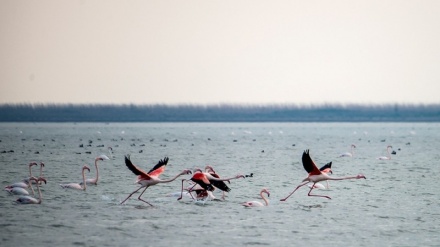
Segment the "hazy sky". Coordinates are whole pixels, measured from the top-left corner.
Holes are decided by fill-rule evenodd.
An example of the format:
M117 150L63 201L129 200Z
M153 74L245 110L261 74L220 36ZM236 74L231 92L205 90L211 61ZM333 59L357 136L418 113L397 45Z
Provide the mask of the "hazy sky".
M200 104L235 103L258 104L382 103L440 103L440 1L436 0L378 0L284 1L198 0L144 0L138 1L90 0L0 0L0 103L119 103L152 104L156 103L175 104L179 103Z

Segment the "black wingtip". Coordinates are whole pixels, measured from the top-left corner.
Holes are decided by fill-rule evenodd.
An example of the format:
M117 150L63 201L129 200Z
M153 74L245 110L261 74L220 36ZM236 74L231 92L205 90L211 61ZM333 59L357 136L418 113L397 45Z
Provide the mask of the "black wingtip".
M164 157L164 159L161 159L158 163L158 165L167 165L167 164L169 160L169 158L168 157Z

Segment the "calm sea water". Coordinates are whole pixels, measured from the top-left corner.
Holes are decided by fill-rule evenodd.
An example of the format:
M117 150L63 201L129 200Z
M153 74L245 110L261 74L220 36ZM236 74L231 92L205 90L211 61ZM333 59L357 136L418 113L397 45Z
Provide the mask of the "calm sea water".
M14 202L18 196L9 195L5 190L0 195L0 246L226 246L440 246L440 198L437 186L440 168L440 124L436 123L147 123L120 124L75 123L0 123L0 181L3 187L28 176L28 162L34 161L46 163L45 173L48 183L42 187L43 201L41 205L19 205ZM209 163L223 177L253 173L255 177L231 181L231 191L225 201L211 201L196 203L187 198L180 201L169 195L180 190L181 180L150 187L142 197L155 206L150 207L137 199L137 193L123 205L118 205L128 194L136 189L135 176L125 166L123 157L130 153L133 163L147 170L167 155L171 160L161 178L167 180L185 168L203 167ZM294 189L307 175L301 164L301 156L304 149L310 149L310 155L319 166L333 160L333 176L344 176L364 173L366 180L331 181L329 190L316 190L315 193L331 196L332 200L307 196L308 188L302 188L285 202L278 201ZM109 155L108 146L113 148L113 159L99 163L100 179L98 186L88 186L86 191L63 190L58 184L81 181L81 167L86 163L92 168L87 177L95 177L94 158L101 154ZM246 209L239 204L245 201L258 199L258 192L264 187L271 191L269 207ZM392 145L395 152L391 160L381 161L375 158L386 155L386 145ZM340 153L349 151L351 143L357 146L353 158L336 158ZM38 168L32 171L38 175Z

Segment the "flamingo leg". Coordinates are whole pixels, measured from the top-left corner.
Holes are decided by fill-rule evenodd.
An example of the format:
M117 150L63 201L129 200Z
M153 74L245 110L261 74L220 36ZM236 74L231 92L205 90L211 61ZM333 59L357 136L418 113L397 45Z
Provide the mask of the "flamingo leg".
M223 190L222 196L222 200L225 200L226 194L225 190L224 192Z
M140 195L139 194L138 200L140 200L148 204L153 207L153 205L146 201L141 198L141 197L149 186L146 186L145 188Z
M131 196L142 188L144 188L142 186L140 187L130 194L129 195L129 196L125 199L119 204L122 204L131 197Z
M324 197L330 199L332 199L328 196L320 195L314 195L310 194L314 187L316 183L316 181L312 186L310 190L309 191L308 196Z
M176 200L181 200L183 196L183 184L186 179L182 179L182 185L181 192L181 196Z
M193 200L195 200L195 199L192 194L192 189L198 184L194 184L188 191Z
M295 190L291 192L288 196L280 200L281 201L285 201L297 190L301 187L307 184L308 183L310 182L308 181L306 181L304 182L298 186L297 186Z

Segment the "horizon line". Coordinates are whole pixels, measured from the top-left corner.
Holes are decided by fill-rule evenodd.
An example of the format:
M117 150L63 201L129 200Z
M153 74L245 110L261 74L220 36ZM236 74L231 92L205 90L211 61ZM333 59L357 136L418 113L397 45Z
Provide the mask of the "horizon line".
M393 102L385 103L338 103L334 102L310 103L28 103L22 102L24 103L0 103L0 107L11 106L28 106L37 107L60 106L134 106L141 107L150 106L148 107L155 106L180 107L184 106L197 107L238 107L236 106L245 107L297 107L301 108L306 107L350 107L362 107L369 106L367 107L390 106L410 106L425 107L440 106L440 102L438 103L391 103Z

